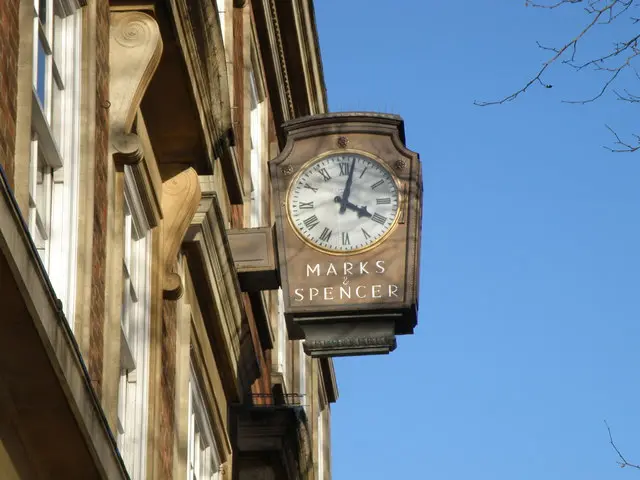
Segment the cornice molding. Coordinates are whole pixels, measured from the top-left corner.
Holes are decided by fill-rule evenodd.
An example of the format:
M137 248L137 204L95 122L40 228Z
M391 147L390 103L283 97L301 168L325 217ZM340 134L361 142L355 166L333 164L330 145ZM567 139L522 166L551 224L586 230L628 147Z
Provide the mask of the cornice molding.
M232 126L231 117L231 107L224 45L217 11L214 2L185 0L169 0L175 23L177 35L191 81L197 108L200 114L209 160L212 164L216 158L220 158L229 132Z
M295 113L288 72L286 59L278 17L276 4L276 0L267 0L268 4L274 31L274 36L276 41L276 45L284 86L284 90L286 97L289 118L285 118L285 120L294 118Z

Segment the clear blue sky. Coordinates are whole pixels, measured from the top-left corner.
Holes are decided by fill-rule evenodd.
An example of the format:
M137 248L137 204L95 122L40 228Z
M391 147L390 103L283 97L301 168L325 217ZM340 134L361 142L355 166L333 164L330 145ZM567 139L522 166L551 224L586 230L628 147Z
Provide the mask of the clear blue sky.
M333 479L536 480L640 478L638 470L619 469L603 421L608 420L619 446L633 462L640 463L640 293L640 154L611 154L601 146L612 143L605 122L626 134L640 128L633 108L609 97L588 106L564 105L560 100L586 97L599 86L589 72L578 76L561 67L545 79L555 87L549 90L537 88L511 104L483 109L473 105L473 100L491 100L519 88L547 56L534 45L536 40L552 44L568 38L585 18L576 7L554 13L524 7L524 0L443 1L315 0L330 110L376 110L397 113L405 118L408 146L421 154L425 177L420 319L414 336L400 337L398 349L388 356L338 359L336 363L341 398L332 407ZM585 43L585 55L597 44Z

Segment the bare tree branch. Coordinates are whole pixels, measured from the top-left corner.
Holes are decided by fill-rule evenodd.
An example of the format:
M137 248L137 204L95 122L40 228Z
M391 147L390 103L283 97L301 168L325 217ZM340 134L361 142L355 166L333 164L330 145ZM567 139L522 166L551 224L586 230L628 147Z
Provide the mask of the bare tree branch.
M615 153L631 153L640 150L640 135L634 134L636 144L634 145L627 142L622 141L620 137L612 128L607 125L604 126L613 134L616 139L615 144L620 146L620 148L613 148L605 146L603 148Z
M620 459L617 463L621 468L628 467L634 468L640 470L640 465L633 464L628 462L617 447L613 440L611 430L606 420L604 422L607 428L609 436L610 443Z
M552 65L558 63L567 65L578 73L588 69L602 76L602 84L593 96L585 99L571 100L563 100L563 103L578 104L587 104L602 98L607 92L612 91L616 99L633 104L640 103L640 94L633 93L625 86L614 89L615 82L626 82L630 77L620 75L626 71L632 72L631 80L640 81L640 73L633 62L640 61L640 33L627 33L627 38L617 41L601 55L582 61L578 60L578 43L584 44L585 39L595 28L609 26L615 21L626 21L633 25L640 23L640 15L634 13L640 9L640 0L525 0L525 6L542 9L552 10L566 6L579 4L589 18L578 33L569 41L559 47L545 45L536 41L537 47L546 52L550 52L550 56L533 76L519 89L509 95L493 101L474 101L475 105L482 106L497 105L512 101L529 90L532 86L539 85L547 89L553 88L552 84L546 82L544 78ZM615 138L614 147L603 147L612 152L634 152L640 150L640 135L632 134L633 141L624 141L610 126L605 126ZM620 30L604 30L616 34Z
M527 0L525 2L525 6L530 6L536 8L554 9L561 6L565 4L576 3L582 3L583 0L561 0L558 2L554 4L550 5L544 5L540 4Z
M518 96L527 91L530 87L536 83L540 84L546 88L551 88L553 86L542 81L542 76L550 66L554 63L569 49L576 46L579 41L586 35L605 13L614 8L621 0L610 0L610 2L600 9L593 9L594 16L591 21L584 27L580 33L569 42L557 49L550 49L556 53L550 59L545 62L535 76L528 81L525 86L513 93L499 100L486 102L482 101L474 101L474 105L485 106L503 104L515 100ZM551 6L544 6L530 2L527 4L541 8L554 8L566 3L580 3L584 0L563 0ZM596 2L600 0L593 0L590 3ZM635 0L627 0L632 3Z

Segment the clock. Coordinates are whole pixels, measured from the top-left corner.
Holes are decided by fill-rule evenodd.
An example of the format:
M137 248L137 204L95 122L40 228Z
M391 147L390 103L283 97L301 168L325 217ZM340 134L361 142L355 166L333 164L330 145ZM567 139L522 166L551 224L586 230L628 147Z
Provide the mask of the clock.
M394 174L383 162L371 154L355 150L342 150L326 153L304 164L291 183L287 195L286 206L288 219L298 237L313 247L331 254L351 254L369 249L379 244L391 233L397 223L400 201L398 184Z

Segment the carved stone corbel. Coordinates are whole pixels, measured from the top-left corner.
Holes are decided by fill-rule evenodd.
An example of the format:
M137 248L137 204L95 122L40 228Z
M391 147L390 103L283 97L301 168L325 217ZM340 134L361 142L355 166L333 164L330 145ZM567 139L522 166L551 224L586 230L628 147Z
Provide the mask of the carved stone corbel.
M139 106L152 77L158 66L162 52L162 42L159 27L154 18L145 13L137 11L111 13L110 46L110 128L112 137L130 133Z
M110 41L110 105L109 110L110 132L110 143L116 170L121 171L128 165L143 200L143 205L150 227L157 226L162 216L158 189L153 185L159 185L157 167L154 163L153 152L147 150L146 159L144 142L136 133L132 133L134 122L143 97L160 61L163 47L159 26L153 17L140 11L111 12Z
M181 297L183 290L182 281L179 275L173 271L181 244L200 203L201 193L198 174L193 168L188 168L164 182L162 189L162 207L164 215L163 230L163 264L164 268L163 293L164 298L170 300L176 300Z

